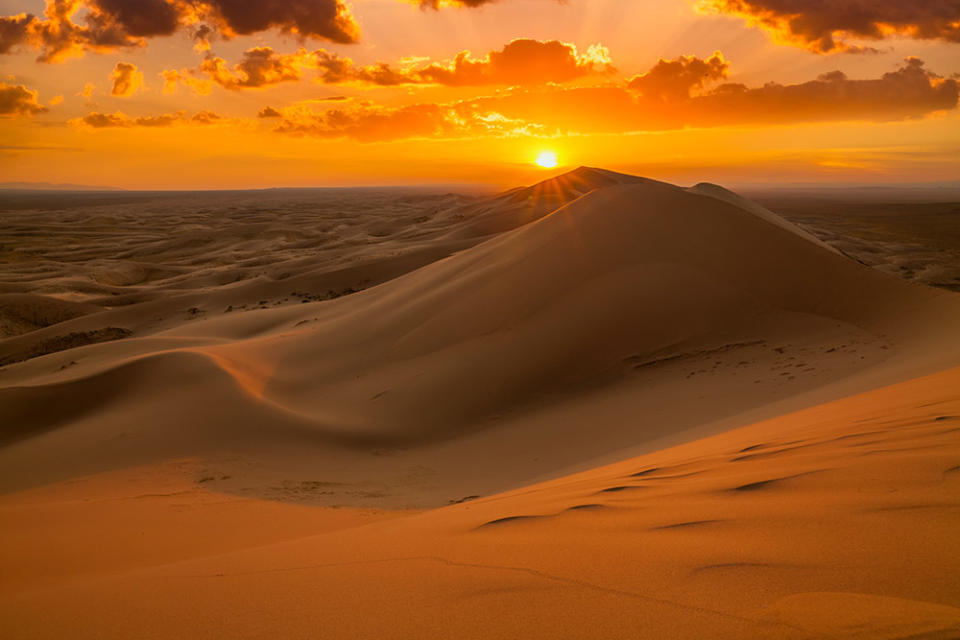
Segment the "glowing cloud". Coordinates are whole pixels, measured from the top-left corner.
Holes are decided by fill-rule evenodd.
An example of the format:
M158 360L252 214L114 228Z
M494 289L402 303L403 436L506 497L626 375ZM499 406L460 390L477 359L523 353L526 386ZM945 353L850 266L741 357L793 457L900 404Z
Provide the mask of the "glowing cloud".
M877 79L854 80L837 71L807 82L787 85L772 82L756 88L727 83L708 90L706 80L694 82L687 70L698 68L713 69L713 78L725 77L727 64L719 53L706 61L683 56L674 61L660 61L645 77L650 82L637 84L635 79L625 86L519 89L497 95L444 104L416 104L394 109L363 101L335 110L320 102L303 103L281 110L270 108L268 117L283 116L275 131L296 136L347 137L366 142L418 137L447 138L478 136L498 136L609 133L623 133L746 124L755 125L825 121L886 121L920 117L934 112L956 109L960 92L957 80L944 78L927 70L922 60L907 58L904 66ZM702 89L698 96L689 94L694 85ZM657 70L674 69L674 74L665 76Z
M143 87L143 75L134 64L122 62L118 62L111 74L110 79L112 84L111 95L117 97L130 97Z
M600 45L593 45L584 53L580 53L575 45L561 42L518 39L478 59L466 50L447 62L431 62L427 60L402 61L397 67L384 62L359 66L349 58L321 49L309 52L304 47L291 54L278 53L270 47L255 47L244 52L240 61L231 66L222 57L208 56L197 70L164 71L166 92L170 93L176 84L204 74L215 84L230 90L255 89L283 83L301 80L305 72L314 72L316 81L325 84L350 84L379 86L422 85L463 86L530 85L567 82L585 77L610 75L615 72L608 49Z

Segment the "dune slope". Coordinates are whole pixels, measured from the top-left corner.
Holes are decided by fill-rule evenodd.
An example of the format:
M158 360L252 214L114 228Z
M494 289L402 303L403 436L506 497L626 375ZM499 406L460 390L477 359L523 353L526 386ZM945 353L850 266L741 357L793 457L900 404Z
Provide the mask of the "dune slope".
M461 637L466 638L754 638L898 640L956 638L960 632L960 561L954 536L960 521L960 403L956 396L960 370L954 369L759 423L702 440L537 485L411 516L372 523L338 509L299 512L300 507L231 500L201 486L172 489L169 472L140 472L128 490L110 476L0 499L0 518L31 528L21 537L13 527L0 527L0 542L11 554L0 587L0 617L10 638L232 637L341 638ZM50 521L75 528L79 533L46 550ZM303 533L318 512L327 512L328 524L313 522L315 536ZM154 562L146 566L128 551L141 548ZM103 518L94 536L84 512ZM224 545L211 553L209 535L222 537ZM241 533L215 526L242 522Z

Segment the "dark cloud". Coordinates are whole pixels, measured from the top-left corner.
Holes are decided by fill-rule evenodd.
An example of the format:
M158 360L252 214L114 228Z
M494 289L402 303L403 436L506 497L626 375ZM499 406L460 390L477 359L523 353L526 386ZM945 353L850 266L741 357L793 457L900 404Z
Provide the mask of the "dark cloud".
M231 34L246 35L272 29L277 29L304 37L324 39L339 43L355 43L359 37L359 28L342 0L185 0L191 4L197 6L219 21L221 28Z
M36 20L35 16L26 14L20 14L14 16L0 17L0 54L5 54L10 53L13 48L28 41L30 37L30 30L31 26Z
M0 115L5 117L28 116L46 112L47 108L38 102L38 94L22 85L11 85L0 81Z
M40 50L40 61L55 62L90 51L108 51L123 47L145 46L147 39L172 34L182 29L191 29L200 50L207 50L215 28L225 37L277 30L305 39L321 39L339 43L353 43L359 38L359 29L343 0L47 0L43 18L28 13L0 18L0 53L9 53L17 47L26 46Z
M847 43L847 39L881 40L896 32L920 39L936 39L960 43L960 3L955 0L702 0L698 5L701 9L739 16L769 32L778 40L800 45L820 53L839 51L859 51L864 49Z
M128 35L135 37L152 37L173 34L181 25L181 14L175 4L166 0L88 0L87 5L94 13L98 20L111 23Z

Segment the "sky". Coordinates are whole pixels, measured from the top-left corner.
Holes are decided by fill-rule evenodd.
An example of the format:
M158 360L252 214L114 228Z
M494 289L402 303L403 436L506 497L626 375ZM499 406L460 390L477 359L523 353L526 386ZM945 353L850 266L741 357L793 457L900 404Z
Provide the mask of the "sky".
M148 189L246 188L418 184L517 186L584 164L677 182L877 184L960 181L960 0L341 0L0 0L0 182L52 182ZM544 152L556 153L560 167L542 168L535 161Z

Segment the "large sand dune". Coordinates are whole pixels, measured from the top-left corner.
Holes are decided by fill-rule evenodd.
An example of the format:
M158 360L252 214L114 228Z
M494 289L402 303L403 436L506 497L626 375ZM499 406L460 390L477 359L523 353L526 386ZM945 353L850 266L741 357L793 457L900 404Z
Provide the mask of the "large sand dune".
M211 495L225 499L224 526L244 529L219 551L207 537L113 561L95 553L96 528L63 549L62 558L94 555L75 568L50 566L57 556L13 561L5 592L25 592L5 614L23 634L54 635L77 610L100 610L88 636L180 636L212 624L223 636L392 637L466 636L471 637L800 637L949 637L958 622L957 556L946 541L958 515L950 496L956 462L955 371L924 377L960 364L960 298L870 269L760 206L712 184L686 188L596 169L582 169L542 184L483 199L409 195L427 216L361 213L386 195L368 193L354 220L322 232L270 224L266 212L217 230L179 220L181 233L162 239L148 225L122 239L123 256L78 242L79 258L11 267L0 374L2 511L10 550L35 555L54 540L42 522L77 523L84 512L103 521L122 548L134 530L113 522L121 512L171 532L162 515L176 504L195 512L176 526L209 526ZM470 498L465 504L355 529L365 509L431 508ZM69 507L77 500L134 504L139 496L156 496L158 507ZM57 616L34 618L43 603L56 603ZM246 551L241 549L295 538L296 542ZM120 615L105 614L104 603L119 603ZM160 606L177 612L161 623ZM20 518L32 536L16 534ZM250 614L230 617L234 604Z

